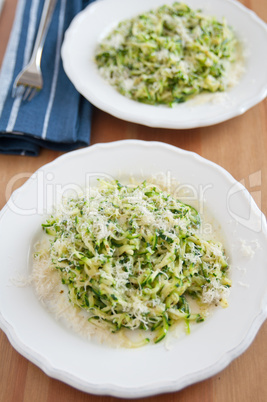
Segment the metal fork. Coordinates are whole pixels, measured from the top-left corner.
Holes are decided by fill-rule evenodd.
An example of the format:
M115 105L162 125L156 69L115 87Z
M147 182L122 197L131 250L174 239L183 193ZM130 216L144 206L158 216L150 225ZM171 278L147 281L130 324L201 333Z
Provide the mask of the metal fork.
M13 87L13 96L21 96L23 100L27 100L27 98L29 102L43 87L43 81L41 69L41 61L44 43L48 29L57 0L45 0L39 27L37 34L36 39L33 50L32 55L29 62L18 75L15 80Z

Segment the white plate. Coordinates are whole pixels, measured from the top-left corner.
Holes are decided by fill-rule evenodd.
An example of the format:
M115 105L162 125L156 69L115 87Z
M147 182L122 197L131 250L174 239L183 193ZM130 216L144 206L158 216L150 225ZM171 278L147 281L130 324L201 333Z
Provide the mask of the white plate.
M245 64L245 70L238 84L224 94L215 95L213 101L197 103L195 99L174 107L146 105L129 99L120 94L101 77L94 61L95 47L118 22L154 8L163 4L173 3L174 0L99 0L89 6L75 17L66 33L62 48L62 56L64 69L78 91L93 104L99 108L121 119L150 126L177 129L184 129L212 125L229 119L241 114L265 98L267 93L267 31L266 24L253 13L235 0L188 0L187 4L195 9L201 7L205 13L221 18L225 16L229 24L234 27L237 35L244 48Z
M1 257L0 274L0 324L14 347L23 355L51 376L61 380L81 390L96 394L107 394L122 397L140 397L178 390L188 385L206 378L220 371L249 346L266 316L267 296L267 272L266 268L267 252L267 233L265 219L247 191L225 170L195 154L162 143L131 140L97 145L67 154L38 170L19 190L15 191L0 215L0 253ZM219 223L232 268L233 285L227 309L218 308L213 315L193 329L190 335L175 339L171 338L171 350L166 349L165 342L133 350L113 348L83 339L54 318L37 299L31 286L21 287L15 285L12 279L28 276L32 267L31 247L41 233L40 225L56 200L58 192L83 187L96 175L120 176L124 175L147 176L160 172L173 175L183 185L190 189L188 202L196 198L205 202L199 206L209 210ZM250 257L243 255L240 241L245 241L252 252ZM237 268L246 269L246 273Z

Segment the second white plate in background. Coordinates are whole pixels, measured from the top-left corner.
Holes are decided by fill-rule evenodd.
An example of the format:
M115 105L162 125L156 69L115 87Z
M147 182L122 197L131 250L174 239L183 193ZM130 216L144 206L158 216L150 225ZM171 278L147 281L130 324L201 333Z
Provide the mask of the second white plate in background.
M98 0L89 6L75 17L66 33L62 48L62 56L64 69L78 91L93 104L99 108L121 119L154 127L178 129L185 129L211 125L227 120L241 114L265 98L267 93L267 25L251 11L235 0L192 0L184 1L195 10L201 8L204 13L215 16L220 19L226 17L227 22L233 27L239 40L243 46L245 59L244 64L245 70L237 85L225 92L223 96L215 97L213 100L199 103L194 100L173 107L148 105L136 102L121 95L100 76L94 61L94 55L97 44L121 21L135 16L142 12L154 9L163 4L172 4L174 0Z

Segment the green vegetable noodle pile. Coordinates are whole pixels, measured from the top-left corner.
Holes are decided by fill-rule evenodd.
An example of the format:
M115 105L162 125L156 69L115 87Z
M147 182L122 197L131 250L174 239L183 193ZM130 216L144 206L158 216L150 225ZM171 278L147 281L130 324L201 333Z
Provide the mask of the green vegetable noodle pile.
M231 63L235 61L237 41L232 30L227 24L225 20L219 21L214 17L204 15L198 10L194 11L184 4L176 2L172 5L165 5L155 10L140 15L132 19L121 22L102 42L96 49L95 60L102 76L122 94L137 101L149 104L165 104L171 106L176 103L184 102L189 98L204 91L212 92L223 91L227 88Z
M161 190L153 184L145 182L139 185L123 185L116 181L99 180L98 186L78 197L65 199L61 208L42 225L47 234L50 235L50 247L49 251L51 268L59 273L60 279L67 289L70 303L86 312L86 319L95 325L112 333L140 329L144 333L143 344L151 340L157 343L165 337L169 329L177 323L183 321L188 332L190 321L199 322L204 320L203 313L190 311L190 299L195 299L199 306L205 308L213 304L227 305L226 295L231 283L227 276L228 265L221 242L206 241L200 235L200 216L194 208L179 201L171 195Z

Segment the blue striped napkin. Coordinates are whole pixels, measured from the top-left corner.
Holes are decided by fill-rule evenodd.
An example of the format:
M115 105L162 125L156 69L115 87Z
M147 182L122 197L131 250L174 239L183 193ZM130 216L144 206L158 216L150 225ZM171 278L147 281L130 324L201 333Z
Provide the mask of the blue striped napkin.
M64 34L74 16L93 0L58 0L47 35L42 58L42 67L44 86L31 102L22 101L21 97L12 98L12 89L15 78L19 72L27 63L30 58L43 7L44 0L18 0L16 14L10 38L0 74L0 153L11 154L19 154L37 156L41 147L62 151L68 151L83 146L89 145L90 138L91 106L76 90L64 72L60 55L61 46Z

